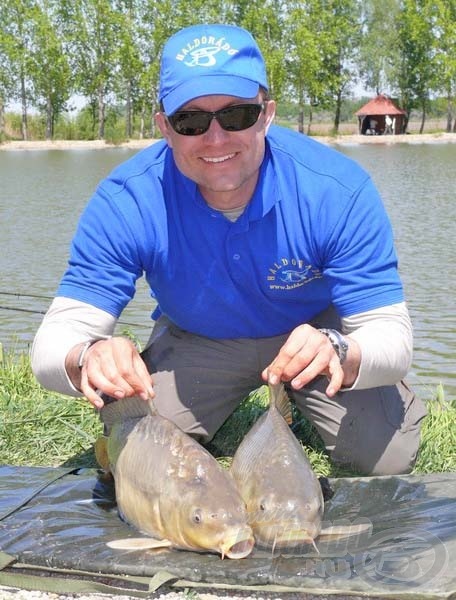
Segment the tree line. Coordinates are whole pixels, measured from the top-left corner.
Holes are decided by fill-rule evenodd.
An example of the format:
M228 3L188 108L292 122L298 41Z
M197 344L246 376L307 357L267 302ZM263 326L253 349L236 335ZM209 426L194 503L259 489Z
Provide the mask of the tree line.
M456 0L191 0L2 0L0 10L0 140L5 134L5 106L16 101L21 105L21 136L25 140L29 137L28 126L30 110L39 111L45 120L45 137L52 140L57 120L68 111L70 99L76 94L85 97L93 125L93 137L104 139L107 115L110 106L122 106L126 138L132 137L134 119L138 122L139 136L154 135L153 115L156 111L160 53L165 40L180 28L200 22L222 22L240 25L250 30L258 42L266 60L272 98L296 105L299 131L304 131L304 114L310 131L314 109L330 110L333 114L334 132L338 133L342 103L359 83L372 92L386 92L397 98L408 119L412 111L420 111L422 133L431 98L446 98L447 131L456 131L455 97L456 89Z

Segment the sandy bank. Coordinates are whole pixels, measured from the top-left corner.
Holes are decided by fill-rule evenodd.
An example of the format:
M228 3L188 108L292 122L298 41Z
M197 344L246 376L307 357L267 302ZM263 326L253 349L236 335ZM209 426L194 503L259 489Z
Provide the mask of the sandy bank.
M113 148L117 147L122 148L141 149L153 143L158 140L144 139L142 140L133 140L120 144L112 144L108 143L103 140L66 140L44 141L10 141L0 144L0 150L22 150L85 150Z
M347 135L342 135L333 137L329 136L314 136L314 139L329 145L349 145L366 144L387 145L399 143L415 144L428 143L456 143L456 133L443 133L423 134L414 134L379 136ZM153 143L158 140L145 139L141 140L132 140L118 145L110 144L102 140L84 141L65 140L47 141L11 141L0 144L0 150L77 150L114 148L141 149Z

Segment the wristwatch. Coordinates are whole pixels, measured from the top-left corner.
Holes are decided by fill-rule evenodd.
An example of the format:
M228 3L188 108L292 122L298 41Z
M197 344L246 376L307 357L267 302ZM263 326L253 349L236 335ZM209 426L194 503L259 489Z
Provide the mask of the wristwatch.
M338 331L334 329L320 328L319 331L327 336L339 358L340 363L343 364L346 359L349 346L347 341L345 337Z
M96 340L90 340L84 343L83 347L82 348L78 357L77 366L79 369L83 369L82 368L87 350L97 341L99 341L98 339Z

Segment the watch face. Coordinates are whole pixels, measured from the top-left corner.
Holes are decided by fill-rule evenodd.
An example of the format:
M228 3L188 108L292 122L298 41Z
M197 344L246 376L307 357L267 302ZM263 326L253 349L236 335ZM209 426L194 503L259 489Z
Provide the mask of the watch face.
M327 336L331 343L339 358L341 365L345 361L348 348L348 343L341 333L336 330L332 329L327 329L323 328L319 330Z
M345 338L341 335L340 334L339 345L339 351L338 353L341 364L345 361L348 349L348 343Z

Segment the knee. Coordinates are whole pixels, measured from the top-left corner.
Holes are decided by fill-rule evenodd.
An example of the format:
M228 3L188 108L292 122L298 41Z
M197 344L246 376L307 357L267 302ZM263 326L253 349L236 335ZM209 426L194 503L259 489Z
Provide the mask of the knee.
M386 448L384 452L372 467L370 475L398 475L410 473L415 465L419 447L420 439L420 428L418 425L417 430L405 433L398 432L393 438L391 442Z
M348 463L361 473L368 475L396 475L409 473L415 465L420 442L421 423L426 414L425 406L404 383L400 382L397 386L389 386L365 391L364 401L370 400L369 404L360 401L356 410L351 413L349 408L338 432L333 455L336 462Z
M404 432L396 432L390 441L380 452L378 448L357 447L352 450L351 457L346 454L341 456L337 451L337 445L332 457L334 463L351 468L361 475L370 476L388 476L406 474L411 472L415 464L418 452L420 439L419 430L419 425L415 430Z

